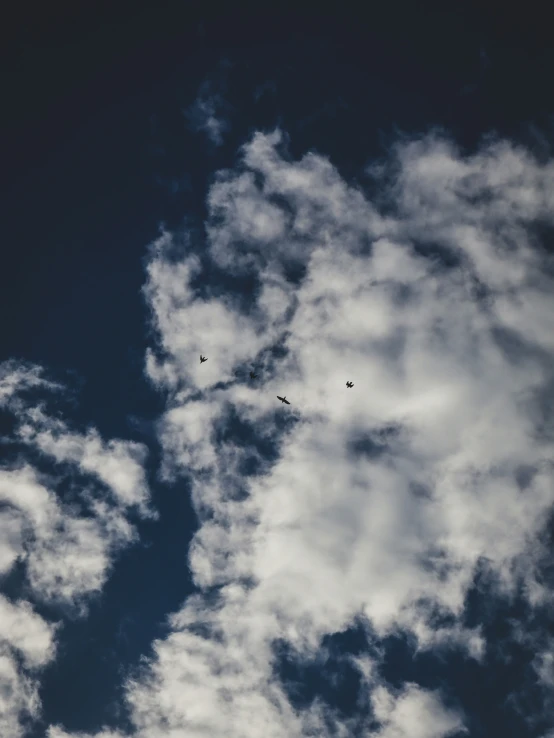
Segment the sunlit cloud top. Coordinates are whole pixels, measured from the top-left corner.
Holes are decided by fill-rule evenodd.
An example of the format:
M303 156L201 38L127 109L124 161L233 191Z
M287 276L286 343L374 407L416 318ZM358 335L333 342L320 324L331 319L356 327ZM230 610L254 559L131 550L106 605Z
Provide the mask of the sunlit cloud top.
M401 693L387 692L379 678L379 658L358 697L367 709L345 718L321 701L295 712L276 671L278 642L305 658L317 651L324 636L346 630L361 616L377 640L400 630L412 633L421 649L462 648L469 658L482 660L488 647L480 628L466 625L466 598L478 572L488 570L498 596L523 591L533 608L548 607L552 597L536 572L554 497L551 423L542 410L551 392L553 359L552 261L537 239L537 226L552 225L554 168L505 141L492 141L468 157L441 135L397 143L388 159L369 168L368 192L348 184L327 158L311 153L296 161L287 155L282 133L255 134L242 150L236 169L219 172L208 195L207 262L235 277L250 277L248 297L208 280L206 256L196 253L186 234L164 233L153 246L146 291L160 341L147 356L147 371L155 384L168 390L168 408L159 426L167 477L188 476L201 525L190 547L190 566L200 593L173 618L174 633L158 644L150 674L128 686L139 735L154 736L167 724L187 735L272 735L350 734L356 725L370 735L413 735L413 724L428 725L419 735L447 736L464 725L464 713L442 706L440 696L409 686ZM252 383L247 372L255 365L261 378ZM284 393L292 404L283 408L275 397Z

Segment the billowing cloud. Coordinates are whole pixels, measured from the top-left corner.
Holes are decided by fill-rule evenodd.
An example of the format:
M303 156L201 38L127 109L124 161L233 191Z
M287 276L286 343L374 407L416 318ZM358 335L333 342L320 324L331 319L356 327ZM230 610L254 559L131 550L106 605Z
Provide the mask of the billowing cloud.
M54 656L54 639L55 626L46 622L33 611L29 603L21 601L14 604L0 594L0 727L2 734L10 738L21 735L21 718L36 718L39 713L40 701L38 697L38 682L32 676Z
M426 692L414 685L408 685L406 689L399 695L394 696L383 687L376 688L371 696L376 719L382 726L375 735L381 738L402 738L407 735L416 738L438 738L458 731L462 726L459 716L443 707L439 699L432 693Z
M47 411L43 393L62 390L61 385L47 380L39 367L8 362L0 366L0 403L4 411L12 414L15 424L13 435L2 440L5 448L15 447L10 462L0 467L0 575L8 575L19 562L23 576L20 601L11 601L0 595L0 733L7 738L23 735L22 719L38 717L40 706L37 691L39 672L55 655L55 633L60 624L48 622L36 613L26 597L55 606L70 607L84 613L87 598L101 590L117 551L135 540L136 532L128 517L131 508L140 516L153 515L148 506L148 492L143 465L146 452L143 447L122 441L104 441L93 428L83 435L70 430L64 422ZM39 391L41 402L28 393Z
M480 629L466 626L465 601L478 569L486 569L499 592L509 596L522 586L530 606L539 606L551 596L536 571L543 552L543 534L554 503L552 406L554 342L553 265L537 235L554 221L554 164L538 164L526 151L506 142L490 141L474 154L464 155L442 136L400 142L387 160L370 167L366 190L349 185L325 156L310 154L295 162L287 155L281 133L257 134L244 146L238 169L219 173L209 193L206 253L197 253L186 234L164 233L151 249L146 293L160 341L147 355L147 374L168 396L168 409L158 424L166 478L188 477L200 523L188 557L198 592L170 619L171 635L155 643L154 658L126 684L132 716L139 738L221 736L234 738L361 734L391 738L419 735L443 738L463 729L464 714L443 704L440 694L409 683L395 692L381 679L378 655L351 660L362 676L360 716L345 717L319 699L302 708L293 707L279 672L279 642L302 660L317 654L324 636L343 631L362 619L374 641L399 631L410 633L420 649L457 648L469 658L482 659L487 645ZM250 383L247 371L255 364L260 379ZM287 394L292 406L280 406L275 395Z

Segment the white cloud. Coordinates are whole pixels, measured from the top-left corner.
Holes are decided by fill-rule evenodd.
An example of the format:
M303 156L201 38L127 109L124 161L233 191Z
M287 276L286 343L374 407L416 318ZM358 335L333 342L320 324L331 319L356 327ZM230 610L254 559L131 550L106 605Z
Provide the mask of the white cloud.
M4 406L8 404L12 404L18 400L18 395L30 389L39 387L52 390L61 389L58 384L48 380L44 377L41 367L11 360L0 363L0 406Z
M172 634L155 644L155 656L144 672L128 682L128 696L138 736L171 738L328 735L330 720L339 735L348 735L349 723L317 703L297 713L275 673L274 640L282 639L301 656L315 652L324 635L346 629L362 613L379 637L401 629L413 632L420 649L456 646L481 659L485 645L480 631L463 627L464 600L478 566L485 562L506 594L523 580L534 604L541 595L535 572L543 531L554 501L552 470L553 434L540 408L553 382L553 265L533 244L533 224L554 221L554 165L541 165L508 142L491 142L472 156L462 156L451 143L437 136L399 144L388 161L372 168L374 201L347 184L327 159L311 153L296 163L285 155L280 134L256 134L245 147L238 171L220 172L208 196L207 248L214 264L235 274L254 273L259 283L247 310L232 294L196 293L192 280L200 274L200 262L190 251L175 263L174 237L166 232L153 247L146 290L161 345L147 356L147 371L155 383L169 391L168 410L159 423L167 476L189 475L200 525L190 548L190 567L199 591L171 620ZM359 661L380 727L370 735L399 738L405 735L446 736L462 727L462 718L444 707L439 696L412 685L395 694L378 682L376 662ZM261 367L257 385L234 379L255 361ZM450 253L460 264L451 269L427 255L436 250ZM233 423L224 435L231 409L251 429L251 439ZM254 443L269 445L277 460L271 465ZM259 471L247 477L243 467L252 458ZM274 395L286 393L292 406L280 407ZM449 616L449 626L435 626L436 613ZM271 353L278 342L286 349L281 359ZM210 358L200 367L200 351ZM291 269L304 278L290 280Z
M47 663L54 656L54 644L53 639L55 628L52 624L47 623L33 611L29 603L23 601L13 605L8 599L0 594L0 620L2 627L1 641L4 647L8 646L19 653L27 665L34 667L38 667Z
M20 429L20 435L29 443L33 443L44 453L54 458L57 462L77 464L85 474L93 475L105 484L111 491L119 504L125 506L138 505L143 514L148 514L147 502L149 495L143 466L146 456L146 448L141 444L118 440L111 440L105 443L95 429L89 429L85 435L71 432L63 422L46 418L40 413L35 411L31 414L34 421L32 425L27 424Z
M90 734L86 734L81 732L77 733L69 733L60 727L58 726L50 726L47 733L47 738L91 738ZM122 734L121 733L109 730L102 730L101 732L94 735L94 738L121 738Z
M17 738L22 735L21 719L28 717L36 719L40 710L40 701L38 695L38 682L35 676L37 670L53 658L55 652L54 641L55 626L47 622L33 611L29 603L23 601L13 604L0 594L0 733L7 738Z
M372 704L376 718L384 726L375 734L380 738L441 738L458 731L463 727L459 716L443 707L438 697L432 693L425 692L416 685L407 685L406 689L399 695L394 696L382 686L376 688L372 695Z
M133 539L134 531L125 519L117 518L114 537L110 528L110 513L106 511L106 518L100 515L90 518L73 514L57 502L55 493L40 484L34 471L28 466L18 470L0 472L0 500L19 512L26 528L23 545L29 583L39 597L72 603L79 597L100 590L104 583L111 560L111 545L127 543ZM102 511L103 507L93 506Z
M22 718L37 718L39 711L39 700L36 681L24 675L18 668L13 658L0 651L0 727L5 738L19 738L22 734L22 727L21 722Z
M142 446L117 440L104 442L93 428L84 435L71 431L66 424L48 414L44 404L31 404L26 392L35 389L63 391L62 387L45 379L41 369L9 362L0 366L0 402L15 417L14 435L3 443L17 442L20 450L13 464L0 467L0 532L4 532L0 546L0 573L7 575L18 561L23 565L26 592L38 600L49 601L51 605L68 605L85 613L87 598L102 590L117 551L135 540L136 530L128 518L129 509L134 507L139 515L151 515L148 505L149 495L143 467L146 451ZM38 615L27 601L12 602L0 595L0 735L11 738L23 736L25 717L36 718L41 710L38 695L39 671L55 657L54 635L58 626ZM32 464L25 460L30 449L40 450L43 459L55 462L46 469L36 458ZM57 492L62 482L67 484L63 500Z

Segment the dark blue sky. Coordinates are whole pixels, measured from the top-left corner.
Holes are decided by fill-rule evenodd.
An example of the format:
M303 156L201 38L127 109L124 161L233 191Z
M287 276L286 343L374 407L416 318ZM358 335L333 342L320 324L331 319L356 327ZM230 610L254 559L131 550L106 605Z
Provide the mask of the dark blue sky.
M457 8L423 11L411 3L397 3L360 12L289 10L176 2L168 3L99 5L86 10L67 3L14 9L2 32L2 132L0 220L2 228L0 359L35 363L75 391L76 402L64 410L66 422L81 432L93 425L102 436L144 443L149 450L146 471L158 520L135 519L140 540L119 553L104 587L84 617L68 615L26 589L24 575L13 571L2 583L9 598L26 597L45 619L65 622L57 637L58 653L39 676L42 717L23 735L42 736L50 724L93 734L103 726L124 730L131 724L123 696L125 679L152 650L152 641L170 632L166 620L193 591L186 551L198 523L186 477L160 480L161 447L155 424L166 406L167 392L155 389L144 373L145 351L156 340L142 288L146 279L147 247L159 234L160 223L175 231L188 219L200 255L204 249L202 224L207 215L206 197L217 170L236 166L238 149L257 131L286 130L291 160L311 151L328 157L343 178L369 188L363 169L375 158L384 158L396 139L442 129L470 155L491 132L529 148L540 162L551 158L554 120L551 90L554 56L547 15L462 4ZM469 627L481 626L488 645L483 663L468 660L461 647L416 653L415 639L401 630L380 641L368 624L326 635L319 654L304 660L285 644L276 648L275 668L294 707L301 711L318 696L352 720L351 735L379 727L348 654L380 653L380 678L394 690L407 681L442 691L443 703L465 715L470 738L547 737L552 704L534 675L532 662L538 648L546 648L553 620L526 602L524 593L500 597L486 572L469 587L462 621ZM194 101L212 100L216 117L225 122L219 146L194 127ZM210 290L248 289L212 268ZM238 444L251 445L250 430L235 419ZM5 464L14 466L18 449L5 444ZM544 586L551 592L552 574L545 564L541 569ZM261 448L262 465L274 463L275 454Z

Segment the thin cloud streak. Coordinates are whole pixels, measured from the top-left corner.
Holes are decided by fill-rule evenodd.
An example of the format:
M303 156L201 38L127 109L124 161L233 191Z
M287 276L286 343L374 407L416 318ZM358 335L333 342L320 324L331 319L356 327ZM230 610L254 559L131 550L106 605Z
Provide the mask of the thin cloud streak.
M229 113L229 107L221 93L215 90L215 85L221 88L222 84L216 85L212 82L206 81L202 85L194 102L186 109L185 114L190 128L196 133L203 132L211 143L218 148L223 144L225 134L230 130L230 122L225 113Z

